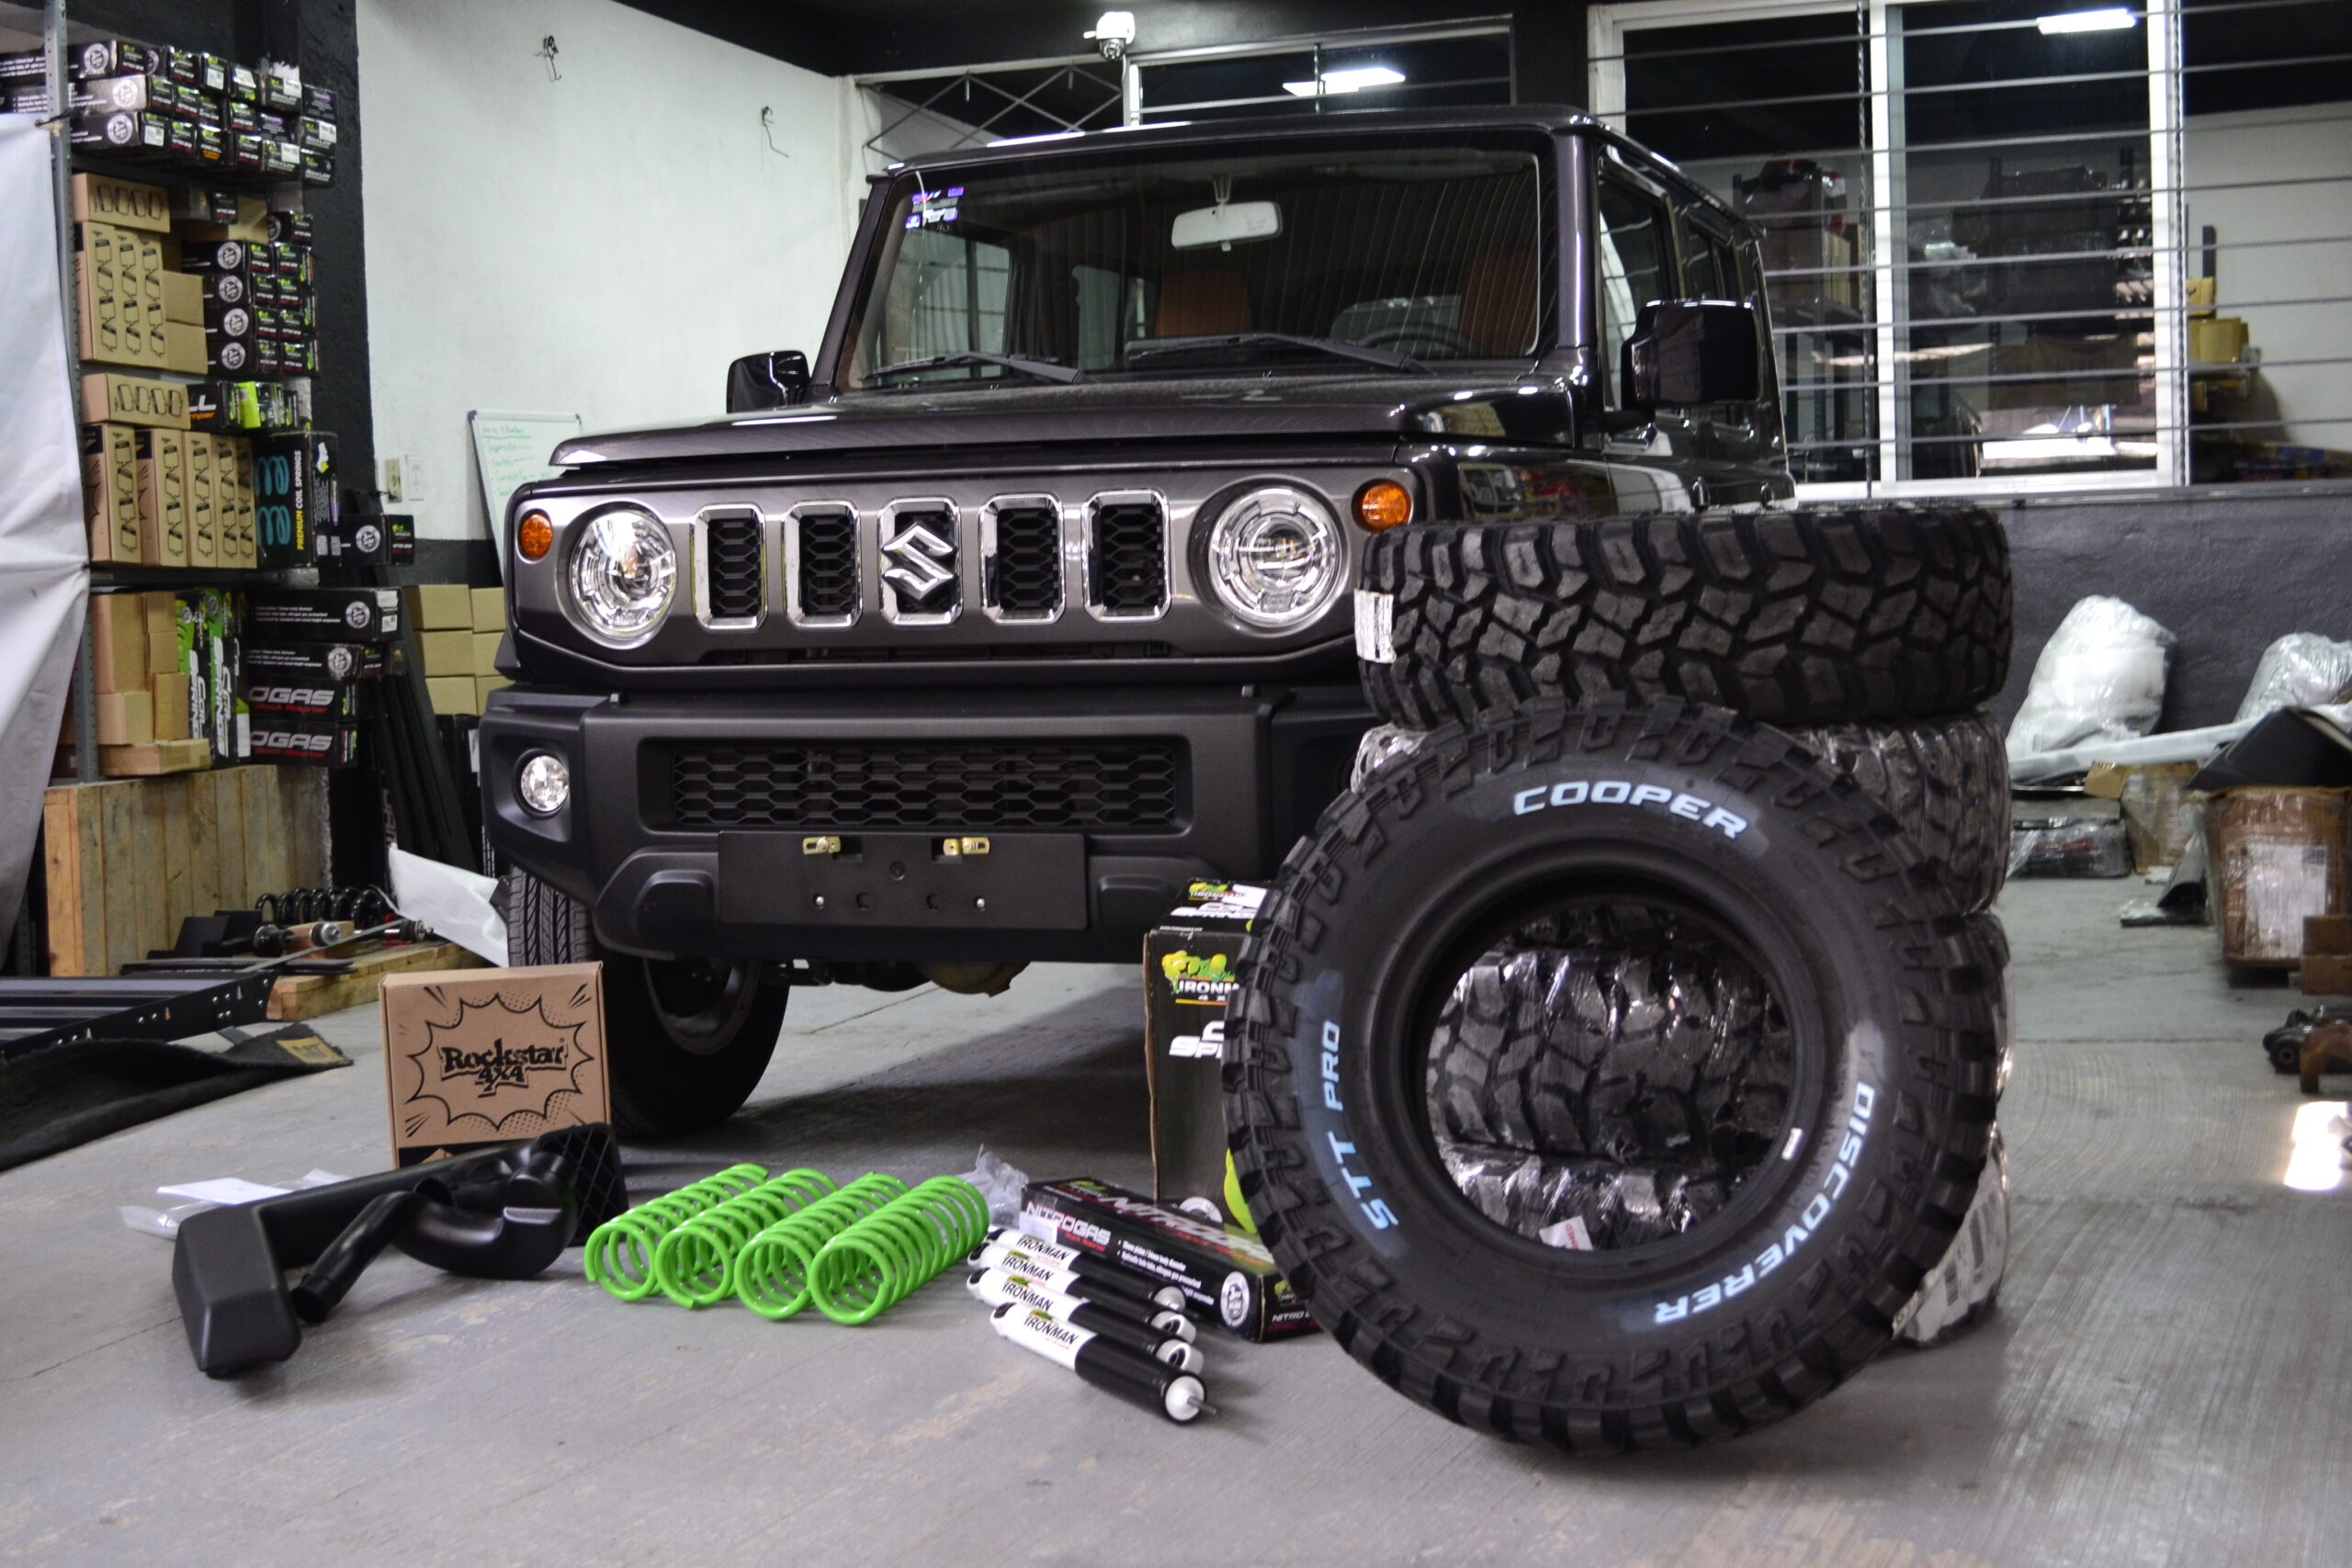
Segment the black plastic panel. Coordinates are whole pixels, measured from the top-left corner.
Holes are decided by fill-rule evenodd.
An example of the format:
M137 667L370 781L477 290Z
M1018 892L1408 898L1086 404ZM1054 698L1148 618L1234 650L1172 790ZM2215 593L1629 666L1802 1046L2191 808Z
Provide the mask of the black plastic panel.
M712 619L755 619L761 612L764 587L762 557L762 523L755 514L711 517L706 524L705 545L707 553L708 612Z
M672 825L689 829L743 828L870 829L890 829L1152 830L1175 827L1181 815L1182 748L1174 742L1035 743L826 741L797 744L680 744L670 755Z

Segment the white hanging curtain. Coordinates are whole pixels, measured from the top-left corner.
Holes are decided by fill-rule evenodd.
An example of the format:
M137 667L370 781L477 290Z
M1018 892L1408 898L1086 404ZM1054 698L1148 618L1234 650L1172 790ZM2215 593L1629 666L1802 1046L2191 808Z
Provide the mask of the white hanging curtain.
M42 813L43 795L69 694L74 658L81 639L88 572L74 417L64 355L50 135L30 116L0 114L0 946L4 948L20 909Z

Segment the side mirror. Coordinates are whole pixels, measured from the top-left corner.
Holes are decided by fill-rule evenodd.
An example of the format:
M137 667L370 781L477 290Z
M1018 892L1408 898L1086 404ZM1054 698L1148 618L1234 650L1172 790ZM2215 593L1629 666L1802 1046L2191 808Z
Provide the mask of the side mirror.
M1759 390L1758 324L1756 313L1749 306L1706 300L1678 300L1647 304L1638 313L1635 331L1623 346L1625 402L1643 409L1679 408L1715 403L1755 401Z
M729 366L727 385L727 412L731 414L797 405L808 401L811 384L808 357L799 351L775 351L740 357Z

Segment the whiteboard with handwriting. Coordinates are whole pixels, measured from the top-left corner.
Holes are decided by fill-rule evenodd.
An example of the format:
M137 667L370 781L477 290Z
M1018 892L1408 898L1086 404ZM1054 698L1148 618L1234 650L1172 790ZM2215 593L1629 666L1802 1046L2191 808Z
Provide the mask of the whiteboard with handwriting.
M506 506L514 491L525 483L552 477L560 471L547 464L556 444L580 435L582 423L580 415L476 411L469 416L489 528L502 578L504 568Z

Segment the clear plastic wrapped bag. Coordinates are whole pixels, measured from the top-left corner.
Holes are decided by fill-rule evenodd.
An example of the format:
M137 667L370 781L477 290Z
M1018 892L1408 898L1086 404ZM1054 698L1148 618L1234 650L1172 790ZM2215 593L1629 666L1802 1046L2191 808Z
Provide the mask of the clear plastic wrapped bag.
M2264 650L2236 716L2238 721L2258 718L2283 708L2335 704L2352 694L2352 642L2338 642L2312 633L2293 633L2278 638Z
M1634 906L1596 906L1566 912L1522 929L1470 964L1456 982L1432 1032L1426 1088L1440 1152L1458 1188L1495 1223L1556 1246L1610 1249L1679 1235L1717 1212L1777 1145L1791 1101L1792 1060L1787 1026L1760 974L1702 924Z
M1394 758L1409 754L1418 749L1426 738L1426 732L1412 730L1392 724L1381 724L1368 730L1361 738L1352 766L1350 784L1351 790L1360 789L1371 773Z
M2101 740L2124 740L2146 735L2154 728L2163 705L2169 652L2177 639L2170 631L2119 599L2095 595L2077 602L2060 624L2037 660L2028 693L2009 729L2007 750L2011 760Z

